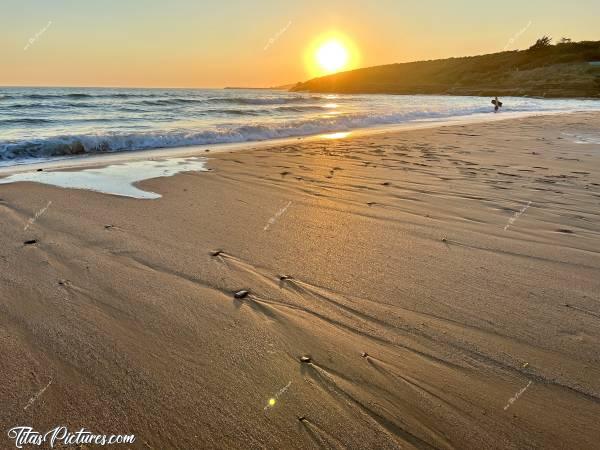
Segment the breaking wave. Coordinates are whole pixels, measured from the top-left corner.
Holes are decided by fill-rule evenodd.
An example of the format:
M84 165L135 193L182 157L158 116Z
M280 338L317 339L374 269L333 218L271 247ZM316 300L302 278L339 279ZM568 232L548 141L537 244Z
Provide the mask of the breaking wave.
M339 95L296 93L272 90L258 90L63 88L0 88L0 161L6 166L35 159L99 153L265 140L351 130L361 128L423 120L438 120L483 113L494 114L489 99L481 97L386 95ZM600 102L596 100L554 100L508 97L503 99L505 112L526 112L600 110Z
M0 160L4 160L112 152L179 147L197 145L258 141L348 130L378 125L393 124L413 120L442 118L445 114L433 113L426 113L417 115L396 114L382 115L371 115L357 114L291 121L277 124L256 123L231 127L199 130L188 129L178 130L159 130L135 133L112 132L103 134L73 135L66 135L15 142L0 142Z

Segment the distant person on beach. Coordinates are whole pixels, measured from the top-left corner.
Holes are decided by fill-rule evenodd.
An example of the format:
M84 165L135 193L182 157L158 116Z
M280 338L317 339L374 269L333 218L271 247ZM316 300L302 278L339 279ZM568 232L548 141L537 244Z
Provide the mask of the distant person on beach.
M494 110L496 114L501 106L502 108L502 102L500 102L497 96L491 102L494 106Z

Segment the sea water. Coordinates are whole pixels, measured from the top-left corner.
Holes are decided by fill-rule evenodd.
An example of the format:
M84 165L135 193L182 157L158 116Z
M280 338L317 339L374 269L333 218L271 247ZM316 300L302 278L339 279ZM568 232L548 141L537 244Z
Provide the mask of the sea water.
M494 113L490 98L465 96L385 95L330 95L269 90L185 89L35 88L0 88L0 165L4 166L79 155L189 146L207 144L234 143L347 131L364 128L427 121L445 121L455 118ZM501 113L518 113L600 111L600 100L566 99L547 99L504 97Z

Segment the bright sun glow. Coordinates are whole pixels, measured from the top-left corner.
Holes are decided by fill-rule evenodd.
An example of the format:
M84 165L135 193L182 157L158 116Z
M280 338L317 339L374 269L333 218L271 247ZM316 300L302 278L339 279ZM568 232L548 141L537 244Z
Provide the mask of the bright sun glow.
M326 42L319 47L315 55L318 63L322 70L328 73L336 72L342 70L347 66L349 58L349 53L346 47L340 42L336 40L331 40Z
M360 53L358 48L351 38L339 31L335 30L330 30L317 36L308 45L305 51L304 56L308 78L318 77L328 75L337 72L350 70L360 67ZM335 100L334 96L331 100Z

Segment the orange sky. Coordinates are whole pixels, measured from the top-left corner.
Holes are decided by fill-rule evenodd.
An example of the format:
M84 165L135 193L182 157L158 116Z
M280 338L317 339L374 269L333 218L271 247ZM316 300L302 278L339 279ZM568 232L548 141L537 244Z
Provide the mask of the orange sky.
M504 0L496 3L467 0L449 2L426 0L420 2L392 0L364 1L212 1L104 0L99 2L58 0L3 0L0 9L2 24L0 28L0 85L187 87L270 86L305 80L315 74L305 57L307 50L316 39L328 33L341 33L356 47L354 65L366 66L389 63L496 52L502 50L514 39L507 49L526 48L540 35L549 34L554 37L568 36L576 40L600 40L596 21L600 14L600 2L587 0L562 2Z

